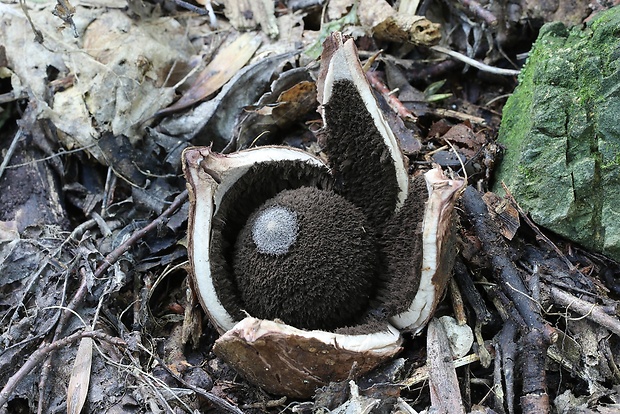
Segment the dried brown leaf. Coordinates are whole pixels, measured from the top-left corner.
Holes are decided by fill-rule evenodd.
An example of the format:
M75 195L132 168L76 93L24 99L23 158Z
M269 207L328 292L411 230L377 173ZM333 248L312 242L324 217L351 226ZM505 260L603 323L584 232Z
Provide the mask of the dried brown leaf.
M67 0L57 0L57 4L52 12L52 14L62 19L65 24L72 28L75 37L78 37L77 29L73 20L73 16L75 12L75 7Z
M224 13L229 20L232 26L238 30L254 30L260 27L269 37L274 38L278 37L279 31L275 15L275 8L273 0L223 0L224 8Z
M519 213L516 207L508 199L502 198L495 194L490 192L488 192L483 195L483 199L489 211L491 218L497 225L499 230L504 237L509 240L512 240L520 226L520 222Z
M327 5L327 16L330 21L338 19L348 13L353 6L355 2L354 0L330 0Z
M230 80L238 71L246 65L261 44L261 40L260 36L253 33L244 33L227 46L223 47L214 58L200 74L195 83L176 103L163 110L159 111L157 115L165 115L188 107L206 98L214 93Z
M76 356L67 392L67 414L79 414L83 407L87 397L90 380L92 357L93 340L89 337L84 337L81 340Z

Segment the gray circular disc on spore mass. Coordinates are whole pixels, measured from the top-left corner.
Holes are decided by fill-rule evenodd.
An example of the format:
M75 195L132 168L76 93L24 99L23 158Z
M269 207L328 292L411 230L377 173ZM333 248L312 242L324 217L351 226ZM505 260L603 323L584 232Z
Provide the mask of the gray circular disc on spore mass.
M296 213L286 208L279 206L273 206L264 210L256 217L252 226L252 238L259 252L270 255L281 255L287 253L297 238L298 228L298 222Z

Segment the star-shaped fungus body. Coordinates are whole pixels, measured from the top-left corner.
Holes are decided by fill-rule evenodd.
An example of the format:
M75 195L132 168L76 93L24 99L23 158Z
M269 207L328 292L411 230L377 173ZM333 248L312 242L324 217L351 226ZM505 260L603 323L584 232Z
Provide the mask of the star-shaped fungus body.
M335 34L326 41L318 87L324 126L321 142L330 164L301 150L286 147L268 146L221 155L207 147L189 148L183 154L184 169L190 191L189 252L192 283L211 322L222 333L213 350L251 381L272 393L304 398L311 396L318 387L347 378L355 364L358 376L401 351L401 331L419 332L430 319L451 272L453 207L464 186L464 180L447 178L439 167L411 179L396 139L380 111L360 65L354 43Z

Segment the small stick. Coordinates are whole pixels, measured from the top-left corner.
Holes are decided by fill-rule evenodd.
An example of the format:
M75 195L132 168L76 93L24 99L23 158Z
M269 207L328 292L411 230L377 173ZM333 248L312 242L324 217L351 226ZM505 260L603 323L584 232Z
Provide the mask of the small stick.
M8 149L0 166L0 178L1 178L16 148L18 143L22 137L23 133L21 128L19 128L12 141Z
M503 181L501 184L508 198L513 204L517 209L520 215L526 222L535 233L539 237L553 249L558 255L566 264L571 272L573 271L577 271L576 267L572 264L559 248L547 237L529 217L516 201L506 184Z
M112 337L100 331L94 331L87 330L77 332L62 339L40 347L34 352L31 355L15 374L10 377L5 385L0 392L0 407L7 403L11 395L21 380L45 359L49 353L75 342L85 337L103 340L117 346L122 347L126 346L125 342L119 338Z
M161 225L187 200L189 191L185 190L178 195L167 209L156 219L143 228L136 231L124 242L106 256L100 266L95 270L94 275L97 278L101 277L109 267L113 264L138 241L144 237L147 233Z
M366 74L367 79L374 89L381 93L384 98L388 103L393 110L402 118L411 121L416 121L417 117L408 109L404 105L387 87L379 78L375 71L368 71Z
M546 365L545 356L550 345L557 340L557 332L545 322L541 315L538 305L530 297L516 266L509 256L509 250L506 242L495 225L489 218L488 210L480 194L470 186L464 191L462 199L465 215L472 225L495 272L498 281L502 289L512 301L519 314L524 318L527 328L523 330L520 342L523 357L521 366L523 394L520 399L523 413L548 413L550 409L549 397L546 391Z
M476 16L482 19L486 22L492 27L497 26L498 22L497 17L487 10L475 0L459 0L464 6L468 7L471 12Z
M578 298L554 286L549 285L549 290L553 301L558 305L563 306L597 323L620 337L620 320L606 313L601 306L594 304Z
M434 409L441 413L460 413L465 414L465 408L461 397L456 370L454 365L448 337L442 324L436 319L432 319L428 326L427 339L427 364L429 367L429 384L431 403Z
M245 414L238 407L234 406L227 401L201 388L194 386L183 379L176 373L169 368L167 364L156 355L139 344L139 346L158 362L158 364L162 367L176 380L184 386L207 399L208 400L223 411L233 414Z
M455 277L453 278L457 283L461 291L476 314L476 318L481 324L486 325L492 320L492 316L487 307L480 293L475 287L474 283L467 268L460 257L457 256L454 267Z
M451 296L452 305L457 323L460 326L467 324L467 318L464 307L463 296L454 278L450 278L450 284L449 284Z
M80 269L81 279L81 283L72 300L62 312L54 333L53 339L49 342L43 342L39 347L44 347L48 343L53 343L59 340L60 335L73 311L75 311L86 295L87 291L87 276L83 268ZM41 413L45 412L45 407L46 385L52 366L51 361L55 351L50 351L47 356L42 368L38 384L39 392L39 397L37 413Z
M499 333L495 337L493 341L497 350L495 355L499 354L502 356L496 358L496 362L501 359L501 369L505 384L505 399L509 414L514 414L514 408L515 392L514 388L515 374L515 363L517 360L517 345L515 341L518 326L511 320L507 320Z
M446 54L465 63L482 71L491 73L499 75L510 76L517 76L520 72L519 70L499 68L488 65L471 58L459 52L448 49L441 46L432 46L431 49L437 52L441 53Z

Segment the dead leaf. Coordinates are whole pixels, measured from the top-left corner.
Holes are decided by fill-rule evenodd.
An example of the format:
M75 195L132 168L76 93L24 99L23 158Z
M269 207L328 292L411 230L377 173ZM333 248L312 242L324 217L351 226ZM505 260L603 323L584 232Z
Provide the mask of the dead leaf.
M195 83L177 102L165 109L158 112L157 115L165 115L188 107L206 98L214 93L230 80L240 69L244 67L254 54L262 42L260 36L253 33L246 33L241 35L233 42L227 46L224 46L214 58L200 74Z
M354 0L330 0L327 5L327 16L330 21L335 20L340 18L349 12L353 6L355 2Z
M474 132L469 124L461 123L456 125L451 128L442 136L443 140L449 142L462 144L472 150L477 151L485 143L484 139L480 140L478 136Z
M17 221L0 221L0 243L13 241L14 240L19 240L20 236L18 230Z
M73 369L67 391L67 414L79 414L83 407L87 397L90 379L92 360L92 354L93 340L89 337L83 337L81 341L75 359Z
M73 20L73 16L75 12L75 7L67 0L57 0L57 4L52 12L52 14L60 18L65 24L72 28L74 35L74 37L78 38L78 33L77 29Z
M231 133L237 122L238 117L242 112L244 108L255 103L266 90L274 76L281 71L281 67L293 57L294 53L290 52L284 54L272 56L259 60L243 68L227 83L215 97L198 105L179 116L165 118L157 128L168 136L187 141L192 140L193 145L213 145L214 150L226 152L225 148L232 144Z
M273 0L224 0L224 13L234 28L241 31L246 30L254 30L260 27L269 37L274 38L278 37L279 31L275 15L275 8Z
M315 113L317 105L316 94L316 86L305 69L287 71L273 85L273 92L266 94L259 102L255 110L247 110L247 114L243 117L235 128L235 136L237 140L236 149L246 148L256 145L272 144L275 137L280 138L282 133L297 123L301 123L308 114ZM281 84L287 85L286 89L279 91ZM260 142L256 141L260 136Z
M483 199L487 207L491 217L498 227L502 235L508 240L512 240L520 226L520 220L519 213L516 207L511 203L509 199L501 198L498 195L488 192L483 195Z

